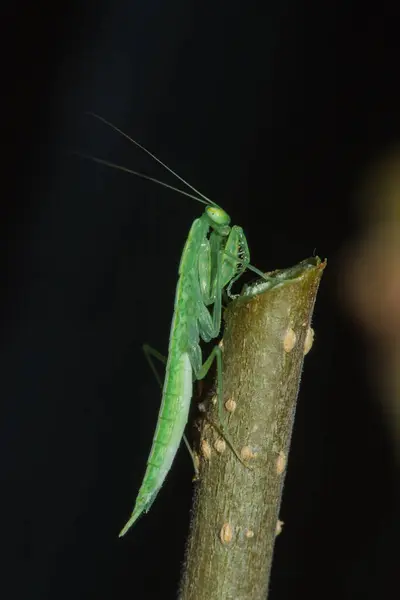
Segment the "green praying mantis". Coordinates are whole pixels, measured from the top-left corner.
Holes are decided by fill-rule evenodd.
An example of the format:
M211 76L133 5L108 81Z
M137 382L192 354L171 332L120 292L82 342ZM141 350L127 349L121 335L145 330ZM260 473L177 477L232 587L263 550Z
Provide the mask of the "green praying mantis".
M207 342L218 337L221 329L222 297L224 289L232 299L231 287L246 269L250 269L266 280L264 274L250 264L249 248L242 228L236 225L230 226L230 216L219 206L188 183L148 150L119 129L98 115L93 115L129 140L176 177L196 195L176 188L148 176L98 158L92 160L134 174L174 190L205 205L204 213L192 223L180 260L167 360L148 346L143 346L157 380L158 376L151 357L159 359L166 363L160 410L145 473L131 516L118 536L123 537L140 516L149 510L162 486L171 467L181 442L187 422L193 390L193 382L204 378L215 359L217 364L217 389L219 416L221 424L223 411L222 350L217 344L203 364L200 340Z

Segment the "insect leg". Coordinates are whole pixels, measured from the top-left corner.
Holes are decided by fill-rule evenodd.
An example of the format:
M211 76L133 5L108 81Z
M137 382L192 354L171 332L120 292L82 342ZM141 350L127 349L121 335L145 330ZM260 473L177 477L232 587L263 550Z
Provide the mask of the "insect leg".
M221 282L224 287L227 285L227 293L230 298L236 297L230 293L232 286L240 277L243 274L250 262L250 254L246 238L241 227L233 226L224 248L224 256L222 262L222 280Z
M219 427L210 420L210 424L215 427L215 428L226 441L237 458L245 467L252 470L250 466L245 463L236 449L234 443L225 429L224 423L223 404L223 389L222 366L222 351L219 345L215 346L207 359L195 374L197 379L201 380L206 376L215 358L216 359L217 367L217 385L218 407L218 416L220 424Z
M194 285L193 293L196 298L198 327L200 335L205 342L209 341L219 335L221 327L222 293L224 287L233 279L239 277L246 267L249 256L247 245L243 232L240 227L233 227L225 244L233 258L224 255L223 241L218 233L211 233L209 247L204 242L200 248L199 267L199 286ZM195 352L191 359L196 378L201 380L205 377L215 357L217 364L217 383L218 411L221 433L240 462L249 468L236 450L230 437L224 429L223 392L222 361L222 349L217 344L203 365L198 363L198 357ZM210 302L214 304L212 317L207 307ZM244 247L243 257L240 255ZM238 262L241 265L238 272Z
M161 362L162 362L165 366L167 362L167 358L160 353L149 345L147 344L143 344L143 351L151 369L161 389L162 389L163 385L162 381L153 361L153 358L155 358Z
M209 239L204 239L200 247L199 254L199 272L200 288L204 304L208 306L217 300L218 293L222 294L222 290L227 288L228 297L232 298L236 297L230 293L231 287L250 265L250 254L246 238L241 227L233 225L227 238L223 238L216 232L212 232ZM215 328L220 328L220 324L215 320Z

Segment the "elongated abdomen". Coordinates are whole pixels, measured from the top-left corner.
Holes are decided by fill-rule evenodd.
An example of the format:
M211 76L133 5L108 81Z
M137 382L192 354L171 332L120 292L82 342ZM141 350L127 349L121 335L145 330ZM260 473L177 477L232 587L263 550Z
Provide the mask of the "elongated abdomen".
M148 511L162 485L171 466L182 439L188 416L192 394L192 367L187 353L175 355L174 348L170 348L169 357L164 384L163 395L152 446L145 474L135 505L131 518L120 533L120 537L126 533L143 511Z

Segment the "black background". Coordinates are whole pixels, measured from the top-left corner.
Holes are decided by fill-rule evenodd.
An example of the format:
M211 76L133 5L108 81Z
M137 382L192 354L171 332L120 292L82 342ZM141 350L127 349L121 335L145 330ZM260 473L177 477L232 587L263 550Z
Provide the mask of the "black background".
M159 405L159 392L140 350L144 340L166 353L180 253L191 223L203 207L149 183L77 157L73 152L86 152L175 183L128 142L84 112L95 111L140 141L199 189L224 207L247 234L253 263L263 270L289 266L316 252L329 259L315 311L316 344L306 361L281 514L286 527L277 542L270 598L387 598L396 578L393 546L398 530L394 468L376 400L368 386L363 338L339 307L343 244L358 232L352 197L359 175L400 134L399 27L395 5L382 1L372 9L360 2L193 2L189 0L133 2L15 3L2 17L3 178L1 208L2 313L1 410L2 535L8 558L3 578L4 598L44 599L175 598L189 519L192 465L182 450L151 512L121 541L116 535L129 516L145 467Z

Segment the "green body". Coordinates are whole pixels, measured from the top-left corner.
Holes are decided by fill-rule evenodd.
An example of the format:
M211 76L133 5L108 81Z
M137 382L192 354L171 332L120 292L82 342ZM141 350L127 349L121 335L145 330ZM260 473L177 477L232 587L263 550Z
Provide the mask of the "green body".
M249 263L249 254L247 244L242 229L236 226L230 227L228 214L217 206L207 206L202 216L194 221L189 233L181 258L170 337L162 400L152 446L145 473L131 517L120 533L120 537L124 535L142 513L148 511L163 483L171 466L184 434L184 430L187 423L192 393L193 379L200 379L205 376L214 357L212 354L203 365L200 338L206 343L219 335L221 323L221 313L222 291L240 276ZM212 315L209 310L209 305L213 305Z
M248 267L263 278L263 274L251 265L247 243L242 229L237 226L230 227L230 218L226 212L182 178L142 145L103 118L93 114L92 115L119 133L139 148L193 191L196 195L184 191L156 179L102 159L89 157L97 162L141 177L173 190L206 205L203 215L193 222L181 257L164 383L162 393L162 400L152 446L143 481L139 491L131 517L119 535L123 536L143 512L147 512L155 499L168 473L184 434L192 396L193 379L203 379L215 358L217 362L217 387L219 414L222 418L222 361L220 348L217 344L203 365L200 339L207 342L219 335L221 323L222 294L225 287L229 297L232 285ZM225 432L225 437L237 457L241 460ZM152 351L153 356L161 358L158 352ZM208 310L213 304L213 311ZM152 362L150 363L156 375Z

